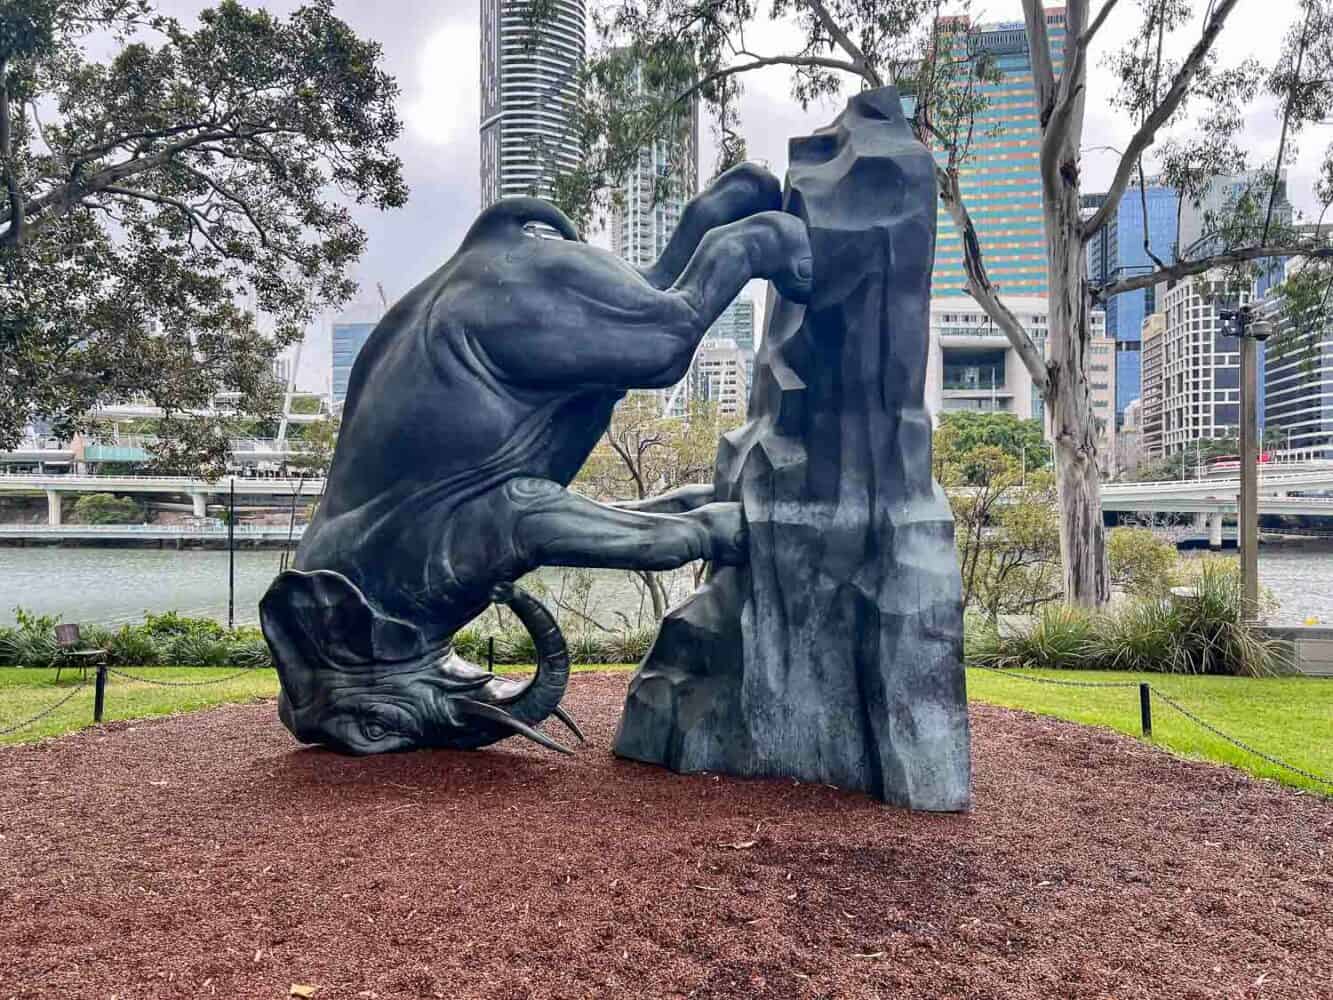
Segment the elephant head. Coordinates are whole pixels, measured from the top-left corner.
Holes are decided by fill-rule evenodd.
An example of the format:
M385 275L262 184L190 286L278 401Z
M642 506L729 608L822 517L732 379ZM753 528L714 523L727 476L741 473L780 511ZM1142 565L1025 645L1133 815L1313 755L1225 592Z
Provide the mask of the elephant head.
M496 587L492 598L507 604L532 635L538 652L538 667L530 681L512 680L484 671L457 654L450 645L431 646L412 624L377 613L348 578L331 571L283 572L259 605L263 628L275 653L281 684L279 717L296 738L351 754L369 754L429 747L472 749L519 733L546 747L567 752L566 748L535 728L553 714L583 739L573 721L558 707L569 675L569 659L561 633L547 611L525 591L506 583Z

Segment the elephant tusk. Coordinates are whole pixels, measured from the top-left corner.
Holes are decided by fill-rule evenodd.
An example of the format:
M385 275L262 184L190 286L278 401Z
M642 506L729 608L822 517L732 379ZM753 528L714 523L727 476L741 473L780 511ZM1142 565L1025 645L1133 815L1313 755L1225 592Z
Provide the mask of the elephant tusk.
M587 743L586 738L573 718L561 707L558 706L554 709L552 714L572 732L581 743Z
M572 755L573 751L518 719L502 709L493 705L464 698L453 699L455 707L464 714L501 725L516 733L523 735L541 745L559 752Z

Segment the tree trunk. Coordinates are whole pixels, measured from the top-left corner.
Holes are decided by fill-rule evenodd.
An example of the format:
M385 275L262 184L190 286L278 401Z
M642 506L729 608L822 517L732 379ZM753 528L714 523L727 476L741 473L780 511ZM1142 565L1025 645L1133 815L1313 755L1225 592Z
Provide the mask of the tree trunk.
M1087 375L1091 336L1090 302L1084 277L1085 255L1081 237L1077 183L1062 185L1057 197L1045 199L1046 231L1049 244L1049 386L1046 398L1048 428L1054 444L1060 517L1060 540L1066 600L1070 603L1095 608L1109 601L1110 588L1100 496L1097 427Z

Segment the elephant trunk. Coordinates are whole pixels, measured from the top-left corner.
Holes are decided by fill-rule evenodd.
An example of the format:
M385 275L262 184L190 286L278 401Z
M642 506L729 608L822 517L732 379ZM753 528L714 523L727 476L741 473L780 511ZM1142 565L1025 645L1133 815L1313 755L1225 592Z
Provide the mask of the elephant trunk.
M525 725L536 726L557 710L567 687L570 670L570 659L564 638L554 617L536 598L516 586L505 584L496 588L496 598L508 606L532 637L537 655L536 671L531 679L517 692L496 703L504 706L511 716Z

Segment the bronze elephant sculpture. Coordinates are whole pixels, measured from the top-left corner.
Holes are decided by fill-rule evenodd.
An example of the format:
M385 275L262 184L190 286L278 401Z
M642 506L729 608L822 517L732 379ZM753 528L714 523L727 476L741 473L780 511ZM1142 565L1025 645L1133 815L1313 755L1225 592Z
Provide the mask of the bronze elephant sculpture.
M422 747L477 747L517 733L560 748L535 728L558 708L569 668L562 639L542 605L511 584L540 565L666 570L699 559L728 564L744 558L744 525L738 503L712 503L708 488L695 488L639 505L601 505L566 489L609 424L614 405L629 389L669 387L684 377L700 339L749 279L769 278L790 301L806 301L814 281L805 224L783 211L777 179L748 164L728 172L690 204L660 261L636 270L608 252L580 241L571 222L548 202L525 197L503 200L479 215L454 257L397 303L380 322L355 362L325 495L300 544L293 569L280 575L260 602L261 621L281 678L280 718L298 739L357 754ZM454 634L498 599L508 604L534 636L540 656L537 672L527 683L497 677L461 657L450 644ZM534 224L560 238L534 237Z

